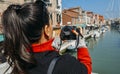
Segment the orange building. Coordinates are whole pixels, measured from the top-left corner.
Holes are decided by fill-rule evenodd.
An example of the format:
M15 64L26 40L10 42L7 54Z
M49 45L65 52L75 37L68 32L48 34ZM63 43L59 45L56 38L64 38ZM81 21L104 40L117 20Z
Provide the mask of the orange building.
M82 9L79 7L74 7L76 8L64 9L62 12L62 21L63 25L67 25L69 23L73 24L72 25L76 24L80 24L81 23L82 15L81 16L82 12Z
M100 15L99 16L99 20L102 22L104 22L104 16Z

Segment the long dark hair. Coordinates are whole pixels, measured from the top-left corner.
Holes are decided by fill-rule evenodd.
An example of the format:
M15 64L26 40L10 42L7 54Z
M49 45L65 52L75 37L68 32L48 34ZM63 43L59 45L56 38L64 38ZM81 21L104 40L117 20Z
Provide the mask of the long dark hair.
M32 49L31 44L38 41L41 37L41 35L42 31L45 26L45 25L49 25L49 15L48 11L46 7L46 5L43 1L39 0L34 3L26 3L22 5L10 5L4 12L2 18L2 22L4 34L4 47L5 51L7 54L9 59L8 60L11 67L13 67L13 69L12 74L25 74L27 73L26 69L27 65L25 64L35 64L35 60L32 53Z

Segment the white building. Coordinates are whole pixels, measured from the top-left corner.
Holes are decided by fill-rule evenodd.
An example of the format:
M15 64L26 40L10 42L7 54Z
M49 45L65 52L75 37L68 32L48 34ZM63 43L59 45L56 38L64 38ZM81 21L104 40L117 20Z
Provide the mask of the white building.
M62 25L62 0L44 0L48 6L48 9L51 15L51 17L53 21L53 26L55 27L61 25Z

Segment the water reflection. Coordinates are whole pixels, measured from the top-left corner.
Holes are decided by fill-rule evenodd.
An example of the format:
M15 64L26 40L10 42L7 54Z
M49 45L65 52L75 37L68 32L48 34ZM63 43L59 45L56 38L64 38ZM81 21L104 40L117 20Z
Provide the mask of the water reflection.
M86 44L89 49L91 49L91 52L98 43L100 39L102 42L104 34L100 34L102 35L98 38L91 38L86 40Z
M90 47L88 48L93 49L95 45L96 45L99 40L99 38L89 38L91 39L87 39L86 42L87 47Z
M120 64L119 66L120 58L119 60L120 56L120 53L119 55L120 49L120 33L116 30L112 28L111 29L111 30L106 32L105 34L102 34L100 38L96 39L90 38L92 39L86 40L89 44L88 43L88 47L90 52L91 58L92 56L93 66L93 72L96 72L100 74L120 74L120 69L119 71L120 67Z

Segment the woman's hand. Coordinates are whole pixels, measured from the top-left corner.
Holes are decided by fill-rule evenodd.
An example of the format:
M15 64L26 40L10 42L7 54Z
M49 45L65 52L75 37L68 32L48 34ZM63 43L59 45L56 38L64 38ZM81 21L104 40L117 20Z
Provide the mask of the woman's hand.
M74 30L71 31L78 36L79 35L79 43L77 47L77 48L82 47L87 47L85 41L84 37L81 37L78 32ZM82 34L81 31L80 33ZM74 44L76 43L72 43ZM75 45L73 45L73 46L74 46Z

